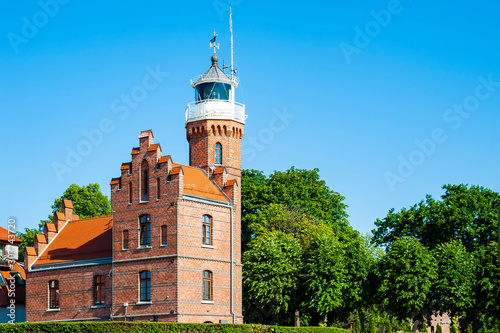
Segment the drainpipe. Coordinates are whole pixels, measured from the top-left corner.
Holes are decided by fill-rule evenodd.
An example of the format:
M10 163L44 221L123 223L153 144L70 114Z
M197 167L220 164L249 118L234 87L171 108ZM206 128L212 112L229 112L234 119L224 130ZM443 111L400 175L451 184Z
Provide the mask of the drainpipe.
M230 260L231 269L230 274L230 310L233 317L233 324L237 323L236 322L236 314L234 311L234 246L233 242L234 243L233 212L233 206L231 203L230 210L230 229L231 227L230 234L231 243Z

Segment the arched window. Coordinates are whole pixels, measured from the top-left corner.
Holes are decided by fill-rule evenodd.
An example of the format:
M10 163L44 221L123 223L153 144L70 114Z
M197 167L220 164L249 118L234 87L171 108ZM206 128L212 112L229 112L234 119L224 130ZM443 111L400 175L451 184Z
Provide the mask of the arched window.
M222 164L222 145L220 143L216 143L215 148L215 164Z
M59 308L59 284L58 280L50 280L49 283L49 306L51 309L55 309Z
M143 246L150 245L151 231L151 220L150 215L146 214L147 215L141 215L140 218L140 245Z
M207 270L203 271L202 280L202 296L203 300L213 301L213 273Z
M140 279L140 301L142 302L146 302L151 301L151 275L150 271L142 271L139 273Z
M104 292L105 282L104 277L103 275L99 275L94 277L94 304L98 305L103 304L104 304Z
M212 245L212 220L211 216L207 215L203 215L202 223L202 243L206 245Z
M148 174L149 170L149 166L148 161L144 160L141 165L141 200L144 201L148 201L149 199L149 179Z

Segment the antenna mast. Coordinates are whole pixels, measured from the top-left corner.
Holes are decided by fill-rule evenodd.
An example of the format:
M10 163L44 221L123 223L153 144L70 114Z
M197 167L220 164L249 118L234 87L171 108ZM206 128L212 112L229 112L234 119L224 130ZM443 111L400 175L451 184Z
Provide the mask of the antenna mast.
M230 27L231 45L231 78L233 81L234 67L234 59L233 61L234 53L233 35L232 18L232 10L230 6Z

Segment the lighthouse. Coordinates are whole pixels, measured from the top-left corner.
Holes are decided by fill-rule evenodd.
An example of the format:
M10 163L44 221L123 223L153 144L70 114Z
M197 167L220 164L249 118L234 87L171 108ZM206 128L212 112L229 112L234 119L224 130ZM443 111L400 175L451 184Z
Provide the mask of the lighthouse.
M185 110L187 139L189 143L189 161L191 166L203 168L208 174L212 174L217 167L225 167L229 175L240 178L241 174L241 140L243 136L246 117L245 105L235 101L235 91L238 86L238 78L234 76L232 70L229 77L218 67L218 57L215 51L217 45L213 44L214 53L211 59L211 67L203 74L192 79L190 84L194 89L194 101L188 104Z

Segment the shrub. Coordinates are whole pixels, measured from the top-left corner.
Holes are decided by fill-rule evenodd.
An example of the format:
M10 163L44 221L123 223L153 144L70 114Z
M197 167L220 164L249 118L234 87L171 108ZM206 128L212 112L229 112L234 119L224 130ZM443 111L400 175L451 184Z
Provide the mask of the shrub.
M440 324L438 322L436 329L436 333L442 333L442 329Z
M329 327L302 327L298 328L292 327L268 326L263 325L237 324L191 324L169 323L141 322L76 322L66 323L62 322L52 323L32 323L28 322L15 324L0 324L0 331L3 333L101 333L121 333L130 332L137 333L141 332L156 333L162 333L166 332L177 333L227 333L328 333L349 333L349 331L344 329Z

